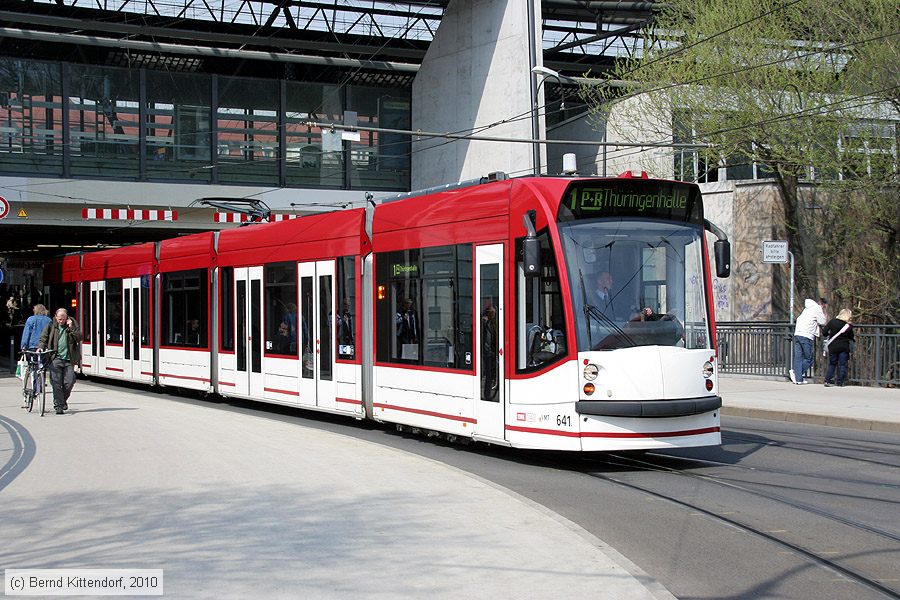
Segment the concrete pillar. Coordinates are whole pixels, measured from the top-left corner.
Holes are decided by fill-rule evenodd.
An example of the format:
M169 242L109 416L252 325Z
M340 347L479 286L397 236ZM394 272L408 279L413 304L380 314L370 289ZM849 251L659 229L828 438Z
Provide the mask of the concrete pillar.
M484 130L482 135L528 139L533 138L533 107L543 106L542 89L535 91L536 82L530 71L534 60L541 65L540 20L540 0L451 0L413 84L412 97L412 129L437 132L466 132L516 116L518 120ZM412 138L412 190L474 178L498 170L517 175L530 173L534 171L533 145L524 143L472 141ZM529 30L529 1L534 9L534 28ZM536 58L530 52L529 35L534 43ZM543 138L543 119L536 126ZM546 152L540 148L541 163Z

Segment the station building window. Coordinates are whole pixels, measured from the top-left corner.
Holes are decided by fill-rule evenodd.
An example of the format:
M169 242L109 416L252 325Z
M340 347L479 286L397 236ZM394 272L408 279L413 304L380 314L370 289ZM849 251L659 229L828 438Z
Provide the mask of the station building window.
M367 189L392 189L405 188L409 183L409 158L411 151L411 141L408 135L384 132L360 131L360 139L349 143L351 187L361 186ZM350 110L356 112L359 124L364 126L398 130L410 128L410 96L406 91L388 88L373 88L351 87L348 91L348 105Z
M341 188L344 183L344 152L341 132L310 125L310 122L339 124L343 122L344 102L342 87L335 85L286 82L286 112L285 116L286 148L286 181L288 185L298 185L306 187L324 187Z
M298 351L298 332L307 324L298 322L297 289L297 263L289 263L270 264L265 266L265 329L266 337L265 348L267 353L297 357Z
M360 132L360 140L345 140L340 131L332 131L326 124L343 123L346 110L356 112L358 124L389 129L409 129L411 106L409 89L236 77L29 60L0 57L0 159L0 172L56 175L71 174L84 177L292 186L341 189L398 190L409 186L410 146L409 136L382 132Z
M61 175L63 163L63 136L62 117L63 109L61 65L57 63L6 58L0 58L3 67L0 71L0 123L0 171Z
M195 180L209 180L209 169L204 168L211 163L211 78L207 75L196 73L189 74L154 71L146 71L146 145L145 149L147 178L154 179Z
M206 270L199 269L189 271L166 273L162 275L162 303L161 310L162 344L167 346L207 348L207 325L208 321L207 308L208 275Z
M279 147L278 126L279 95L277 82L231 77L219 77L218 82L219 105L216 109L217 150L219 180L224 183L236 182L265 184L278 180Z
M379 253L376 257L376 345L377 359L381 362L469 370L473 369L472 348L473 301L472 296L472 246L468 244Z
M136 177L139 173L140 109L139 74L135 71L95 66L66 65L69 82L69 96L66 103L66 109L69 113L69 141L71 157L71 170L74 175L91 176Z

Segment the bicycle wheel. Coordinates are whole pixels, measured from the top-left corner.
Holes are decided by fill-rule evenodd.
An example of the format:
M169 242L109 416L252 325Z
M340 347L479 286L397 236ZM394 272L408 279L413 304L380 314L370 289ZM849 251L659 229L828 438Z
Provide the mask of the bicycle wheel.
M33 405L34 394L33 385L33 373L29 365L26 369L25 375L23 381L23 391L22 391L24 402L24 408L31 412Z
M40 382L41 406L40 415L44 416L46 408L46 371L41 370L40 375Z

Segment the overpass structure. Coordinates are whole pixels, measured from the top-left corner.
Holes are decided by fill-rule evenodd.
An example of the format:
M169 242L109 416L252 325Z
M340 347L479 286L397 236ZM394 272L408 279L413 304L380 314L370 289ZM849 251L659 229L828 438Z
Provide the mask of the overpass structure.
M584 112L571 77L605 77L619 56L635 52L640 29L651 25L657 2L562 0L176 0L4 0L0 4L0 243L1 294L39 286L39 265L46 257L69 251L149 241L185 233L236 226L239 218L195 201L212 196L262 200L279 218L364 204L366 193L390 193L454 182L497 170L515 174L558 171L559 150L529 140L546 139L548 127L567 123ZM449 132L522 140L521 144L416 136L415 131ZM578 139L601 139L583 120L565 135ZM594 164L583 166L585 172L598 171Z

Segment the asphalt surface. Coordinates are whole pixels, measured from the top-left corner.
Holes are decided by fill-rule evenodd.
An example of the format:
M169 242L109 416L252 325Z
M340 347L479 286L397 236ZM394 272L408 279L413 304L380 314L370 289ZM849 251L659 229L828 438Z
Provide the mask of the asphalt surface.
M252 516L247 527L236 528L232 521L246 519L254 496L246 485L233 484L234 495L220 490L227 517L213 519L215 536L204 527L202 539L238 539L231 554L260 553L271 561L250 561L249 566L268 576L267 568L283 563L257 539L275 535L274 548L284 548L287 530L296 531L295 507L281 529L273 520L284 506L304 506L320 502L276 487L293 485L311 466L296 470L289 465L314 459L292 448L298 440L338 432L366 450L365 474L335 487L335 516L343 521L358 508L366 516L355 523L381 523L383 512L394 514L392 502L369 502L353 489L372 480L384 460L376 449L396 448L409 460L450 466L454 475L462 474L541 512L593 546L652 597L706 598L894 598L815 559L821 556L890 590L897 587L894 564L900 564L897 540L900 517L900 436L879 431L872 423L892 423L897 390L850 389L851 394L832 394L823 410L824 391L845 391L754 380L723 380L723 447L631 455L575 457L551 453L533 453L481 446L459 446L354 421L261 404L181 398L113 385L95 385L106 407L77 407L69 422L105 412L118 423L117 411L135 410L108 402L117 393L128 393L141 414L161 402L168 414L127 435L140 453L155 456L157 465L136 481L167 482L174 477L187 477L189 490L196 486L196 461L205 466L199 472L259 472L249 480L254 491L271 479L277 484L258 508L271 517L261 524ZM491 564L498 548L483 547L486 562L459 559L456 572L422 564L423 537L440 546L483 539L470 533L474 513L494 525L493 512L480 504L458 510L453 526L460 537L448 543L446 532L403 538L390 551L391 561L403 560L407 550L427 587L390 587L390 593L535 598L569 596L568 581L576 567L558 569ZM314 597L345 597L353 592L376 598L381 574L362 567L375 586L364 591L334 587L297 588L307 578L274 577L283 587L235 586L203 588L186 597L236 596L252 588L260 598L314 590ZM140 555L162 554L177 540L180 560L218 581L221 556L209 566L192 555L209 551L190 546L185 539L162 537L139 543ZM186 539L193 523L177 516L185 505L199 505L210 511L216 502L206 490L188 498L174 492L160 496L155 519L174 520ZM478 495L451 477L449 486L427 492L432 480L416 476L413 481L379 480L401 498L440 495L439 507L459 488ZM260 421L278 423L279 435L259 440L271 464L261 468L243 440L248 423ZM375 557L388 558L383 552L344 552L348 558L319 569L322 581L330 568L339 573ZM97 506L80 480L65 488L78 505ZM853 429L807 425L824 415L857 426ZM763 411L771 420L728 416L733 409ZM174 426L176 452L157 448L172 435L149 441ZM109 514L119 524L135 511L118 508ZM79 478L89 463L71 462L67 468ZM223 430L219 413L233 415L235 422ZM138 500L114 495L113 505L129 505ZM0 474L0 494L8 497L8 479ZM78 510L67 520L78 523L89 516ZM299 561L320 567L312 557L302 554ZM12 411L31 431L37 425ZM497 587L478 584L480 573ZM329 468L330 460L315 459L319 468ZM546 574L547 588L532 583ZM615 598L614 589L605 581L601 587ZM10 553L0 553L0 564L7 564ZM183 412L198 414L182 424ZM397 501L402 516L409 502ZM361 548L380 548L364 539ZM531 521L508 529L532 528ZM536 546L547 549L543 534ZM58 482L40 493L58 490ZM598 598L598 588L585 592ZM194 438L202 447L191 450Z
M65 415L28 413L21 409L20 381L9 378L0 381L0 521L3 525L0 564L5 568L163 569L166 595L179 598L401 598L555 598L564 592L586 598L671 598L670 594L639 569L582 528L522 496L439 461L311 426L296 417L271 418L263 411L218 410L201 402L178 402L152 392L78 382Z

